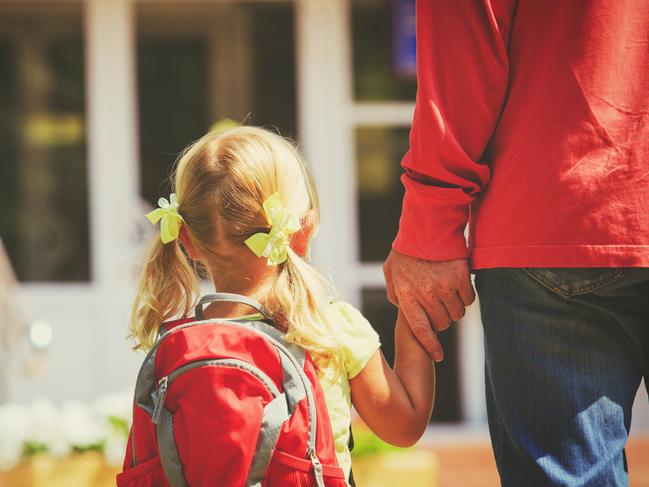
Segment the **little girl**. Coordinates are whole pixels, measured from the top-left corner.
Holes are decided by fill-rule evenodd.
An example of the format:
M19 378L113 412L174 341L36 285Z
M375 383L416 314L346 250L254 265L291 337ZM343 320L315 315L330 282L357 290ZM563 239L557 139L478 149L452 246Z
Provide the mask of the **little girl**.
M259 128L240 127L221 133L209 133L188 148L179 160L172 182L176 190L169 201L162 200L162 207L147 215L153 223L161 219L161 238L156 237L143 268L133 309L130 330L138 348L150 349L159 332L159 324L178 316L188 317L199 295L198 263L210 277L216 290L248 296L260 302L273 313L289 341L306 349L316 364L328 407L339 463L349 477L351 462L348 446L352 405L376 435L397 446L411 446L421 437L429 421L434 397L434 369L430 358L411 333L400 314L396 324L396 360L392 370L381 353L378 336L360 312L346 302L335 300L335 290L308 262L309 246L318 226L319 214L317 194L309 170L294 147L280 136ZM247 312L244 306L230 303L213 303L205 309L205 318L241 317Z

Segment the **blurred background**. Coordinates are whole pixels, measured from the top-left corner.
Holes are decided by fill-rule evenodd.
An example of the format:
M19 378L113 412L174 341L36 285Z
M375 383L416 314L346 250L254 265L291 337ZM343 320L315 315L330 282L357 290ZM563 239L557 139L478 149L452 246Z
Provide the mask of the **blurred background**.
M119 438L127 419L130 396L142 355L132 352L126 338L128 311L134 293L134 270L144 242L156 231L143 216L169 189L167 180L174 160L183 147L226 119L274 128L297 141L314 170L322 202L322 225L314 249L316 264L330 273L343 296L362 309L380 334L388 360L392 360L395 311L386 300L381 266L397 229L402 193L399 160L406 150L416 91L414 56L414 0L47 0L0 1L0 237L5 251L0 250L0 467L7 485L37 485L37 468L50 474L44 485L53 485L56 464L42 457L67 458L75 452L93 452L115 465L121 454ZM425 455L392 462L415 475L403 485L498 485L490 450L484 409L482 339L479 312L474 304L463 321L442 335L447 357L438 368L437 401L430 427L417 450ZM643 386L636 401L629 454L633 485L649 485L649 407ZM100 485L100 480L80 480L87 463L70 466L64 485ZM61 434L69 440L58 450L47 442ZM68 428L44 434L44 425L53 421ZM27 465L23 457L40 458L41 466ZM390 455L379 447L367 447L375 455ZM376 478L364 485L380 485Z

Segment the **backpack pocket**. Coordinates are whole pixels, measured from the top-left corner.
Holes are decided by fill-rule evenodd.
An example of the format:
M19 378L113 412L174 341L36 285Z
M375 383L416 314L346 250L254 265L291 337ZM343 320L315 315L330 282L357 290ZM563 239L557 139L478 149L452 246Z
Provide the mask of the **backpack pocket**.
M310 460L297 457L275 449L269 465L263 485L265 487L318 487L312 464ZM342 468L336 466L326 465L322 465L322 469L325 487L348 487Z
M161 466L159 457L156 456L127 470L117 475L116 482L117 487L168 487L169 485L165 477Z

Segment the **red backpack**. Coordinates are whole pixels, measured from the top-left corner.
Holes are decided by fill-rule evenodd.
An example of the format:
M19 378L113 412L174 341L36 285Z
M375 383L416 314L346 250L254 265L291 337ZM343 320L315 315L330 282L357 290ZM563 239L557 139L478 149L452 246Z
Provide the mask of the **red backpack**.
M118 487L181 486L342 487L347 486L342 469L338 466L331 427L323 393L311 358L300 348L285 341L282 333L271 325L272 319L263 306L243 296L222 293L203 297L196 308L196 317L170 323L144 359L136 383L132 425L123 470L117 477ZM263 322L232 319L203 320L203 306L210 301L232 301L252 306L264 316Z

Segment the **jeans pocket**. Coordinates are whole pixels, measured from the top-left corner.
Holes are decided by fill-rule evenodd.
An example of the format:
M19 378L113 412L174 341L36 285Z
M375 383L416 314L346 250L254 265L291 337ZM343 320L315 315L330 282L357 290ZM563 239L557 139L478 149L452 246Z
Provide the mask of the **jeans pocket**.
M522 268L528 275L553 292L567 298L578 295L587 294L607 286L619 280L625 275L625 268Z

